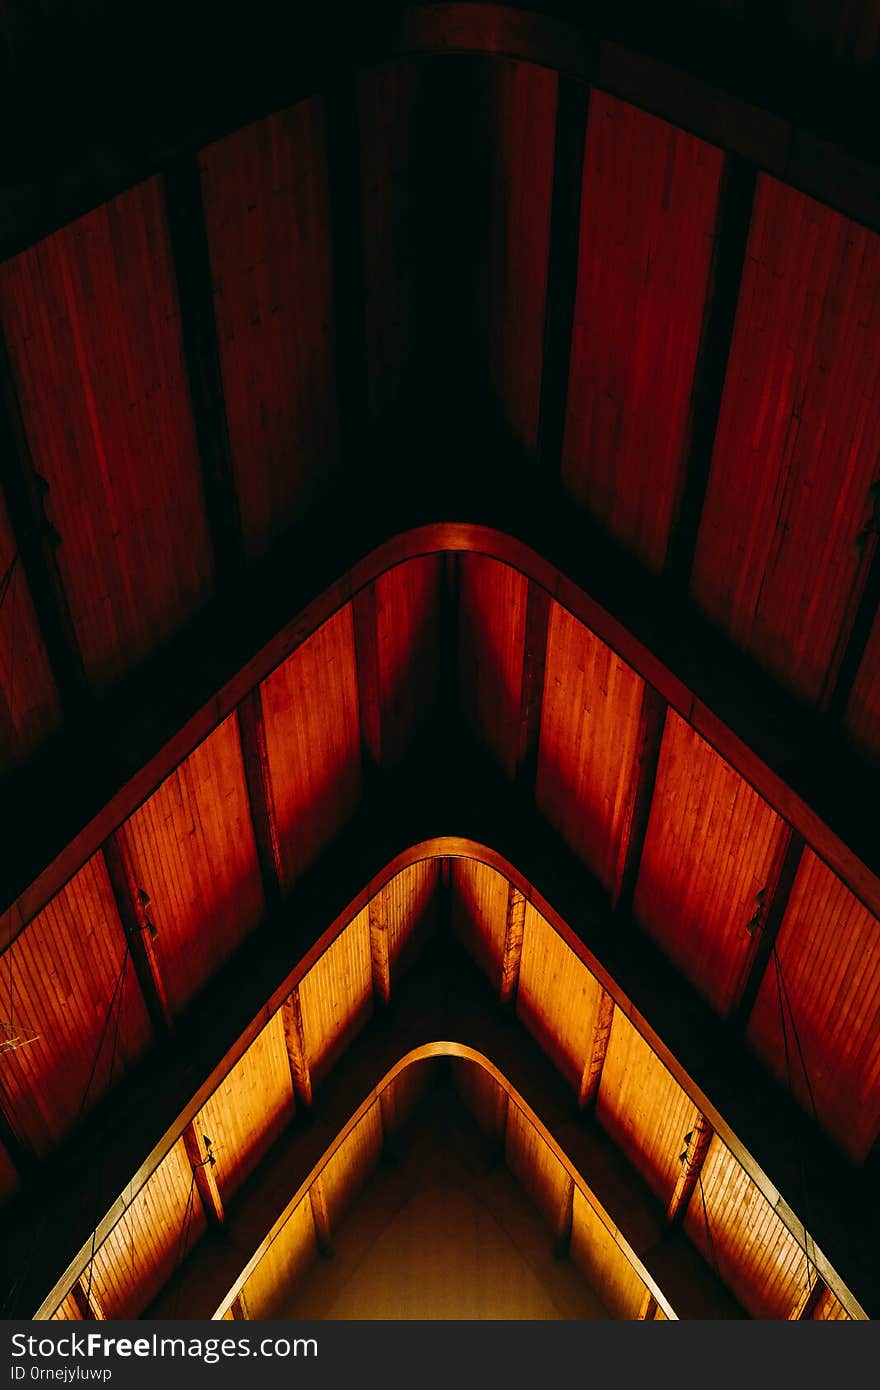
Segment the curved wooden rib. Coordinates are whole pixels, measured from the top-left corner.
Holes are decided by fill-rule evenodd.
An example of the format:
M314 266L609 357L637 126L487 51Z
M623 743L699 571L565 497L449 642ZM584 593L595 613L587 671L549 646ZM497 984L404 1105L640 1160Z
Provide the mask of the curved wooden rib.
M610 1216L583 1175L569 1158L550 1130L489 1056L469 1045L449 1040L436 1040L412 1049L401 1057L366 1096L317 1163L302 1179L278 1216L256 1245L211 1316L216 1320L221 1319L243 1288L247 1280L292 1213L342 1145L389 1085L410 1066L429 1059L452 1058L477 1064L495 1081L549 1148L593 1210L631 1266L668 1318L677 1320L679 1315L672 1303Z
M542 588L621 657L746 780L795 829L875 916L880 916L880 880L812 806L688 688L685 683L611 613L537 551L512 534L478 523L434 523L405 531L379 545L290 620L123 786L34 880L3 915L0 944L2 950L176 766L249 696L256 686L336 612L366 586L399 565L421 557L447 552L478 554L512 567Z

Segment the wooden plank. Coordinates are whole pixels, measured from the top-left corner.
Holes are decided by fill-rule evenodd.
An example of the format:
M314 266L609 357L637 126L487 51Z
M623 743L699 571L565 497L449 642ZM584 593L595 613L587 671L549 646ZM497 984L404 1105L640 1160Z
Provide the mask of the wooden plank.
M542 466L555 477L560 469L565 423L577 281L584 152L590 89L583 82L568 76L561 76L558 84L550 231L538 439L538 451Z
M367 584L353 597L351 606L353 619L363 770L366 781L382 766L382 727L381 712L382 704L379 671L375 584Z
M755 946L741 985L732 1016L735 1024L744 1030L751 1015L786 912L791 894L805 851L805 845L801 836L790 830L777 848L776 862L771 866L766 886L761 891L750 926Z
M627 819L621 834L618 861L611 887L611 903L622 915L631 916L636 884L651 810L668 705L652 686L645 683L639 724L636 766L633 777Z
M237 711L238 729L253 830L266 903L270 907L281 898L282 864L279 832L270 776L264 715L260 688L255 688L240 704Z
M518 984L522 954L526 907L525 897L512 883L509 888L503 952L501 966L500 998L502 1003L509 1003L514 998Z
M824 1284L816 1273L812 1272L810 1279L805 1283L798 1300L789 1315L789 1320L801 1320L812 1319L826 1291Z
M524 787L533 790L537 778L549 626L552 603L550 596L543 587L530 581L527 595L517 751L517 777Z
M212 1143L207 1137L199 1133L195 1125L191 1122L183 1129L183 1138L187 1156L195 1179L195 1183L208 1225L216 1229L222 1229L225 1224L225 1210L214 1171L214 1167L216 1160L212 1152Z
M71 1294L80 1316L84 1320L106 1320L106 1316L97 1291L95 1287L88 1288L87 1284L91 1282L86 1276L77 1280L72 1287Z
M133 863L123 829L112 835L103 847L102 852L119 916L126 934L134 968L156 1034L160 1037L173 1030L173 1019L154 943L156 929L150 918L150 897L137 882Z
M585 1063L578 1094L578 1105L582 1110L594 1101L599 1089L614 1018L614 1001L606 991L601 990L594 1034L591 1049Z
M201 467L206 512L218 585L229 589L238 581L244 560L242 525L227 423L214 306L214 295L198 157L184 156L174 161L165 171L163 180L170 250L173 263L180 311L182 343Z
M309 1109L312 1104L312 1087L310 1070L306 1050L299 987L294 987L283 1006L283 1021L293 1089L297 1104Z
M390 1002L391 989L386 890L382 889L371 899L368 910L369 914L370 948L373 988L377 998L384 1006Z
M684 1140L685 1147L680 1159L680 1172L668 1204L666 1212L666 1220L672 1224L682 1219L698 1181L706 1154L714 1133L704 1116L698 1114L693 1128Z

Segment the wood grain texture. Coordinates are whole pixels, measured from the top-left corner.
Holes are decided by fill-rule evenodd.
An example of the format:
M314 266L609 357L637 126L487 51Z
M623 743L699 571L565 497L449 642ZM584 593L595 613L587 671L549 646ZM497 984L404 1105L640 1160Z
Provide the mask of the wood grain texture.
M255 927L264 913L264 900L236 720L231 716L173 772L124 826L122 833L129 851L137 886L150 897L146 911L157 932L153 944L172 1013L178 1014Z
M300 983L299 992L306 1057L314 1084L318 1084L346 1049L372 1014L373 1004L368 912L366 908L338 935Z
M757 894L768 885L771 870L785 830L784 823L738 774L713 751L683 720L670 711L667 719L634 901L635 917L707 999L723 1014L734 1004L753 946L749 925L758 909Z
M615 653L557 603L551 607L535 798L541 811L609 890L616 880L634 793L643 682Z
M571 1184L570 1176L534 1126L515 1105L511 1105L508 1112L505 1139L505 1161L549 1226L551 1231L555 1230Z
M713 254L722 151L606 93L593 89L590 98L583 178L579 259L562 470L566 490L655 571L663 568L687 462L691 395Z
M691 588L703 609L745 650L806 701L818 702L829 693L861 585L859 536L872 512L868 490L876 479L880 440L880 312L877 289L880 272L880 238L779 182L760 176L745 269Z
M59 539L56 557L87 676L101 688L138 664L203 604L213 589L212 566L194 432L183 364L177 301L160 185L155 179L139 185L0 267L0 308L34 466L47 485L44 510Z
M716 1135L710 1144L703 1167L701 1181L693 1193L685 1218L686 1233L747 1311L755 1318L787 1318L799 1299L802 1284L806 1282L806 1262L804 1253L767 1201Z
M103 858L91 859L42 913L29 924L0 958L0 1016L26 1044L2 1055L0 1086L5 1108L25 1144L43 1155L55 1146L145 1050L151 1039L149 1020L126 947Z
M813 1320L850 1320L846 1311L830 1290L824 1289L812 1314Z
M248 1278L243 1288L248 1319L255 1320L276 1316L302 1276L306 1273L318 1254L314 1224L309 1199L307 1194L297 1205L286 1222L276 1234L270 1246Z
M571 1243L571 1259L587 1281L599 1294L611 1318L619 1319L635 1319L639 1317L645 1293L644 1284L615 1240L613 1231L606 1227L580 1191L575 1189L573 1201Z
M350 605L325 623L263 682L261 689L269 764L286 887L290 887L347 820L360 796L360 741L353 627Z
M377 659L383 765L391 766L399 763L418 733L424 729L436 707L438 683L438 626L442 559L438 555L410 561L387 572L375 583Z
M495 987L500 990L509 888L508 880L496 871L473 860L460 858L452 861L452 926L456 934Z
M527 579L519 571L485 556L465 554L460 557L459 602L459 643L460 685L465 716L470 727L511 779L516 772L528 585Z
M777 940L781 981L773 959L769 962L748 1029L747 1039L782 1081L789 1081L779 999L781 987L794 1095L810 1113L815 1102L819 1121L853 1160L862 1161L880 1132L880 925L813 853L806 850Z
M91 1286L108 1318L137 1318L165 1285L191 1248L204 1233L206 1224L182 1138L175 1144L154 1174L136 1196L96 1253L92 1269ZM88 1269L82 1278L87 1289L90 1282Z
M436 913L436 897L440 876L440 864L438 860L424 860L412 865L395 876L386 887L386 929L388 934L389 964L392 987L435 925Z
M324 110L320 98L313 98L250 126L200 152L201 177L215 298L215 310L230 440L247 552L253 556L263 553L290 524L303 518L326 491L337 446L335 363Z
M210 1138L215 1162L213 1170L223 1200L226 1204L294 1117L294 1100L281 1015L277 1012L203 1107L194 1121L197 1132Z
M57 691L26 578L2 494L0 494L0 776L35 752L58 726L61 712Z
M522 956L516 1004L517 1017L529 1030L575 1090L579 1089L586 1058L592 1046L601 995L600 985L586 967L531 905L527 905Z
M880 760L880 613L875 620L855 678L846 711L846 726L859 747L876 759Z
M481 287L485 296L485 345L490 389L513 436L531 453L536 449L539 412L549 249L554 143L558 79L556 73L533 64L496 60L487 67L486 80L491 102L490 133L492 155L487 167L489 204L488 258Z
M685 1136L694 1128L698 1113L696 1107L620 1010L616 1010L596 1103L596 1118L662 1202L668 1203L679 1175L679 1157L686 1148Z
M319 1176L327 1206L331 1232L335 1230L375 1169L381 1157L383 1137L379 1104L374 1103L328 1161Z

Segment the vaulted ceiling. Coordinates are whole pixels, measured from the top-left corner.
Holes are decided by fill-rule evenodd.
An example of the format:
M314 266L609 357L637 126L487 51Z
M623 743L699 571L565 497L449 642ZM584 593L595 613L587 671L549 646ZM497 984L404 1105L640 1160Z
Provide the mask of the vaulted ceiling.
M563 18L483 5L411 6L333 59L319 44L282 89L273 63L187 123L172 99L166 125L123 126L115 156L60 140L56 165L39 160L41 127L31 129L33 177L11 166L0 296L4 351L0 523L0 746L6 814L0 990L0 1181L8 1243L6 1308L28 1316L249 1315L276 1308L324 1245L414 1100L426 1057L443 1057L563 1248L615 1316L864 1316L877 1310L875 1182L880 1125L880 870L875 813L880 720L877 524L880 442L880 222L855 125L804 127L796 70L777 92L736 90L687 48L671 77L649 25L630 48ZM865 64L870 24L833 69Z

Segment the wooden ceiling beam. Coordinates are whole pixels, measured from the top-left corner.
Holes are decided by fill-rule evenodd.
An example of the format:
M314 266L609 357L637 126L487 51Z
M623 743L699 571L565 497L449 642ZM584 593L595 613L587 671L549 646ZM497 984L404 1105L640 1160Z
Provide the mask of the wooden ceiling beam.
M357 815L332 848L299 883L277 917L256 934L179 1021L174 1045L162 1046L85 1121L75 1142L46 1167L38 1206L50 1214L41 1269L55 1281L89 1239L95 1217L85 1196L97 1144L101 1149L107 1189L135 1193L155 1169L171 1143L344 924L401 868L429 856L471 855L506 875L562 936L643 1036L773 1205L796 1240L803 1239L803 1226L784 1194L800 1187L802 1165L810 1191L817 1266L835 1294L846 1303L851 1283L869 1304L878 1300L871 1201L865 1183L654 946L636 932L623 933L609 911L604 890L496 772L483 767L478 753L463 746L457 759L453 744L434 748L433 761L408 770ZM27 1248L34 1219L29 1200L20 1199L8 1231L10 1264L15 1267L19 1241ZM118 1213L112 1206L98 1225L101 1239ZM427 780L434 792L426 802L413 794ZM288 1025L288 1036L303 1053L301 1038ZM33 1280L21 1292L26 1301L34 1289ZM59 1210L51 1192L65 1193Z
M216 1160L212 1151L213 1146L209 1136L205 1136L194 1122L188 1122L183 1131L184 1145L195 1183L208 1225L217 1231L225 1226L225 1214L224 1205L214 1170Z
M789 827L783 838L771 868L767 883L756 900L756 909L750 925L754 944L731 1016L732 1026L745 1032L779 933L805 849L804 839Z
M5 342L0 337L0 480L14 537L17 558L26 579L45 650L65 719L81 716L92 700L57 556L62 539L52 524L51 490L39 470L39 461L33 459L22 416L12 367Z
M621 841L621 850L611 886L611 904L622 917L631 915L640 865L650 815L668 704L651 686L645 684L640 715L635 773L626 822Z
M585 1062L578 1093L578 1107L584 1109L593 1104L598 1093L607 1052L614 1017L615 1005L612 996L605 990L601 988L596 1025L590 1053Z
M666 1220L671 1225L682 1220L699 1179L706 1154L714 1132L704 1116L698 1115L691 1131L684 1139L684 1150L680 1157L680 1167L678 1176L666 1210Z
M299 990L298 986L294 986L282 1007L282 1018L293 1092L296 1104L307 1110L311 1108L313 1101L312 1083L305 1038Z
M550 611L552 600L544 586L528 581L516 763L516 779L525 791L533 794L537 774Z
M157 1036L162 1038L173 1030L174 1024L154 940L155 930L149 913L150 901L144 889L138 884L124 828L112 834L104 844L102 851L119 917L123 927L142 996Z
M237 709L237 721L251 817L266 904L270 910L279 904L282 894L282 865L279 833L269 765L261 690L257 686L242 700Z
M372 980L374 996L384 1007L389 1004L391 996L390 960L387 915L387 893L385 889L380 889L369 902L368 913Z
M319 1175L310 1185L308 1194L319 1254L326 1258L332 1258L334 1251L330 1218L323 1182Z
M523 946L526 908L526 898L512 883L509 887L501 965L500 986L500 996L502 1004L509 1004L514 1000L518 985Z
M686 592L689 586L708 481L742 279L757 178L755 165L730 151L725 156L718 201L713 261L691 399L688 462L667 558L667 572L671 582Z
M164 173L165 203L181 319L182 340L202 474L204 498L218 587L227 589L239 581L244 564L244 549L241 517L228 429L214 305L214 292L198 155L179 158Z
M570 1253L573 1219L575 1184L571 1174L566 1174L558 1211L554 1227L554 1256L559 1259L566 1259Z
M549 248L538 433L538 453L542 469L555 479L560 476L567 404L571 349L578 273L578 257L585 144L589 97L589 89L583 80L560 74L558 86Z
M76 1280L71 1291L74 1302L80 1315L83 1320L102 1321L107 1320L105 1311L93 1283L87 1275Z

